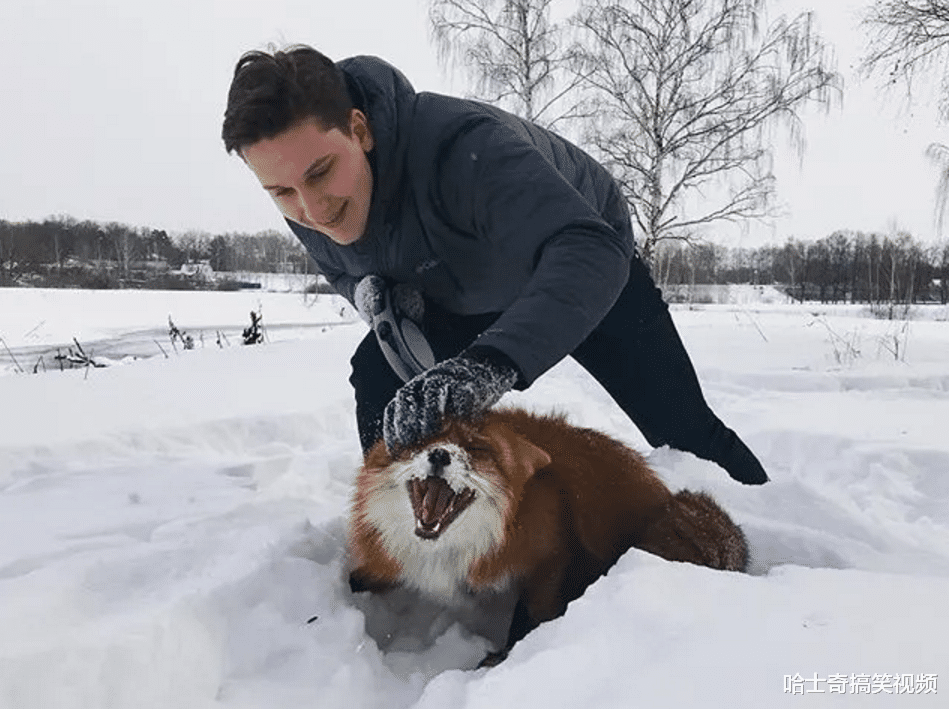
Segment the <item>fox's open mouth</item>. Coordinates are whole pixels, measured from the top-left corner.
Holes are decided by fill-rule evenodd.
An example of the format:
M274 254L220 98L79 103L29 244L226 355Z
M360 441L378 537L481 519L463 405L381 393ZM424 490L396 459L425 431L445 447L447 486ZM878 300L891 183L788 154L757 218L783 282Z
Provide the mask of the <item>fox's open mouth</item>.
M468 487L456 494L443 478L435 476L429 476L423 480L415 478L407 482L407 486L416 521L415 534L423 539L436 540L452 522L471 504L475 497L475 492Z

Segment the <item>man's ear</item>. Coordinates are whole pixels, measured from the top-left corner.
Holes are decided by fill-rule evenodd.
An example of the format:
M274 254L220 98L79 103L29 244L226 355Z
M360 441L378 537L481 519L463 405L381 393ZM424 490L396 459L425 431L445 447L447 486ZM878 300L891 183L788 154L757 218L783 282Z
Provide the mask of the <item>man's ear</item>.
M482 434L490 440L499 456L502 468L506 470L523 472L525 480L551 463L551 457L546 451L537 446L527 439L505 426L490 422L483 429Z
M357 137L364 152L368 152L372 150L374 146L374 141L368 119L365 114L358 109L352 108L350 116L350 132Z

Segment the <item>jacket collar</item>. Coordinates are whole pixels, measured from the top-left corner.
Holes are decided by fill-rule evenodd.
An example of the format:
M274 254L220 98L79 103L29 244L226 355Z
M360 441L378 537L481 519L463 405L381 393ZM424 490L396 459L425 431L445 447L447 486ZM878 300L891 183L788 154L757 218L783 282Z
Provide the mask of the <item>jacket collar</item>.
M367 154L373 171L374 183L367 230L376 234L388 219L390 210L398 207L405 180L406 157L415 104L416 92L407 78L397 69L383 60L373 56L358 56L338 61L338 66L345 74L347 85L355 107L367 114L375 148Z

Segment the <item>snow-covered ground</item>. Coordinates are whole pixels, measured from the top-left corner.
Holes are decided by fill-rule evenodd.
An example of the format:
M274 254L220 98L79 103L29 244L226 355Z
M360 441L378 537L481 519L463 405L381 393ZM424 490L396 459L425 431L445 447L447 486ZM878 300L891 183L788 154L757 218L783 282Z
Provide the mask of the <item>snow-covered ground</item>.
M949 311L934 307L909 324L868 319L859 309L748 302L673 309L713 407L759 454L773 481L763 487L741 487L715 466L669 449L652 450L600 388L569 360L557 366L527 392L508 395L503 403L564 410L575 423L597 427L643 450L669 485L709 490L744 528L753 548L752 574L742 575L671 563L632 550L560 618L535 630L495 669L471 671L488 646L489 616L474 609L452 614L401 592L382 598L350 594L343 567L347 503L359 455L348 376L348 356L367 330L337 298L286 294L45 291L1 289L0 336L20 365L0 349L0 526L0 705L1 709L401 707L598 707L944 707L949 687ZM28 374L46 349L73 339L117 363L109 368ZM269 340L262 347L216 346L216 331L239 332L261 306ZM168 316L200 340L194 351L171 350L166 333Z

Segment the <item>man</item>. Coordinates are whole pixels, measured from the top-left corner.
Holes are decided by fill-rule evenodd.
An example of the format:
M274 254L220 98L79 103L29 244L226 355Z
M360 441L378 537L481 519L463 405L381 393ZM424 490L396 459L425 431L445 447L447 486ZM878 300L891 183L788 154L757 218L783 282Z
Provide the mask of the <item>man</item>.
M407 447L438 430L443 416L473 416L491 406L512 388L522 389L569 354L608 390L653 446L669 445L720 464L736 481L761 484L769 479L750 449L708 408L690 361L659 292L635 251L630 216L619 187L603 167L570 142L500 109L469 100L416 91L398 70L376 57L352 57L336 64L310 47L300 46L273 53L249 52L238 61L228 97L222 135L228 152L237 152L256 175L331 284L372 324L390 295L416 321L433 349L435 365L404 383L388 363L372 331L351 359L358 429L364 451L382 437L390 451Z

